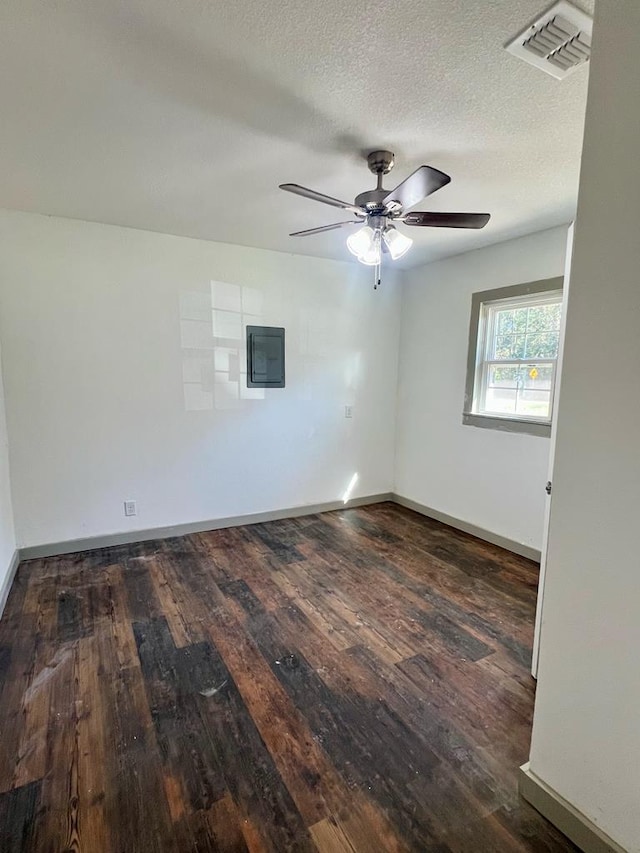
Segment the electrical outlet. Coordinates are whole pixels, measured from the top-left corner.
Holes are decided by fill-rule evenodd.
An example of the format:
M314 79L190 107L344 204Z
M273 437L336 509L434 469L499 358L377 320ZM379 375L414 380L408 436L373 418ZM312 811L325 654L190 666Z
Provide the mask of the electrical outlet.
M137 511L136 502L132 500L124 501L124 516L137 516Z
M344 414L345 418L352 418L353 416L353 407L349 405L348 404L345 408Z

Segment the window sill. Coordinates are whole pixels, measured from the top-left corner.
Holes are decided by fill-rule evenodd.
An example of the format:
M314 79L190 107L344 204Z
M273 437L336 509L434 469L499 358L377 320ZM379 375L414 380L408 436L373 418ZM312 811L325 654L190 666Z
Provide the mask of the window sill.
M488 429L492 429L501 431L523 433L541 437L550 437L552 424L538 421L531 421L470 413L463 413L463 424Z

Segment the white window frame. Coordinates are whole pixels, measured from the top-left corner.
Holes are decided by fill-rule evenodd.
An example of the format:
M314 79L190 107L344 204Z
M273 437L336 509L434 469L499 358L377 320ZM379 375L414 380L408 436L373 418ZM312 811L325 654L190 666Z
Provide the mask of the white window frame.
M552 302L562 302L562 277L512 286L473 294L471 315L463 423L472 426L545 436L550 436L556 382L557 358L498 360L490 358L489 349L494 339L494 324L497 311L507 306L521 307ZM553 372L550 393L550 417L525 416L514 414L500 414L483 410L482 405L486 395L486 386L490 365L511 366L546 364L553 363Z

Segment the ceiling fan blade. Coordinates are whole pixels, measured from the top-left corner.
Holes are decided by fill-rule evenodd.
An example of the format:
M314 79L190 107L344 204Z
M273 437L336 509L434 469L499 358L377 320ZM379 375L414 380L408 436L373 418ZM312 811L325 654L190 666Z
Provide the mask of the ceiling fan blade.
M367 214L363 209L354 205L334 198L296 184L289 183L279 185L280 189L323 203L346 210L353 212L354 214L363 216Z
M384 203L388 204L393 201L399 202L406 211L427 196L435 192L450 182L451 177L433 167L422 165L402 182L384 198Z
M343 227L362 224L362 222L357 220L346 221L337 223L318 227L299 231L291 233L289 236L306 236L342 228Z
M490 214L482 213L454 213L424 212L417 211L406 214L401 220L404 224L417 226L462 228L479 229L484 227L490 219Z

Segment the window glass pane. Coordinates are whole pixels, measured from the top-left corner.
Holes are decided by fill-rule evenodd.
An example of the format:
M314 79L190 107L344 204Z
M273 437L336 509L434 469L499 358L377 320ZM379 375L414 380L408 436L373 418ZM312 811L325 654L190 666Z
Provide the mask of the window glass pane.
M561 305L557 303L553 304L535 306L528 308L527 328L528 332L547 332L559 330L561 310Z
M516 409L516 413L522 417L549 418L551 408L551 392L554 369L554 364L537 364L535 365L522 365L520 369L519 388Z
M495 388L488 388L486 393L485 408L485 413L503 415L516 413L517 389Z
M490 365L488 371L487 384L484 405L484 410L489 413L502 414L515 414L517 401L519 370L519 366L508 366Z
M558 350L558 331L549 333L527 333L524 357L529 358L556 358Z
M537 391L529 390L518 391L516 407L516 414L522 417L543 418L548 419L550 414L550 391L545 391L541 390Z
M548 419L550 414L551 396L554 368L553 362L546 364L526 364L510 366L489 365L483 412L490 414L514 414L521 417L544 418Z
M511 360L513 357L512 353L513 349L514 335L503 335L496 338L495 348L493 355L493 359L500 359Z
M537 363L539 364L523 365L518 368L519 372L519 386L525 389L540 390L550 390L552 386L554 367L552 363L545 364Z
M511 356L516 359L522 359L525 357L526 343L526 335L516 335L513 342L512 351L513 355Z
M496 311L496 328L498 336L513 333L514 331L514 310Z
M514 332L525 333L527 330L527 322L528 308L524 307L522 308L514 309Z
M506 366L492 365L489 369L489 375L488 388L517 388L520 368L519 366Z
M525 358L526 346L526 335L505 335L496 337L495 344L493 351L493 359L500 360L512 360Z

